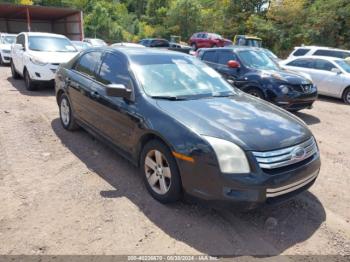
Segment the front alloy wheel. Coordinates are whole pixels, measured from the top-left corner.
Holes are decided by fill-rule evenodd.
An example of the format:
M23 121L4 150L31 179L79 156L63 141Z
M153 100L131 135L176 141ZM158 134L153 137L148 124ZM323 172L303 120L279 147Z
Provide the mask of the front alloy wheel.
M157 200L162 203L169 203L174 202L180 199L182 195L182 186L181 179L177 164L174 157L169 149L165 144L158 140L150 140L144 147L141 154L141 160L140 164L141 170L144 176L145 185L149 193Z
M147 153L145 160L145 164L144 167L147 181L152 189L154 191L158 194L163 195L168 192L171 185L171 171L168 162L165 157L160 151L156 150L152 150Z
M344 93L343 97L343 101L347 104L350 104L350 88L348 88Z

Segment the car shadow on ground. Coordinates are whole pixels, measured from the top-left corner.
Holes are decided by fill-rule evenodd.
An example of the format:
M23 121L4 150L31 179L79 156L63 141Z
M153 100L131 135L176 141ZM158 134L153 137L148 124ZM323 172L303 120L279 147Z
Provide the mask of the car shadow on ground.
M7 80L15 89L23 95L30 96L54 96L55 94L53 85L51 85L47 83L42 83L39 85L37 87L34 91L30 91L26 90L25 85L23 78L17 79L13 79L12 77L8 77Z
M302 119L307 125L312 125L317 124L321 122L319 118L309 114L302 112L295 112L294 114L298 117Z
M104 144L95 139L84 131L69 132L63 129L58 118L51 122L53 130L62 143L66 147L84 164L112 186L113 190L99 192L101 197L110 199L119 198L127 198L156 226L173 239L189 246L202 253L213 255L232 256L246 255L267 256L280 254L289 248L310 238L326 219L326 215L323 207L315 195L309 192L305 192L293 200L277 206L271 206L243 213L233 209L217 210L198 204L189 204L181 202L169 205L163 205L153 199L148 193L144 186L139 170Z

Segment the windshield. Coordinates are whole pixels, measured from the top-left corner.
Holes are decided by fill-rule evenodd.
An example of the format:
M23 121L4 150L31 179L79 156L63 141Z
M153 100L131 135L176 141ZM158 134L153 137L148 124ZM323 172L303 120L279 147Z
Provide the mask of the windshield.
M175 97L179 97L194 98L199 96L203 97L214 96L226 96L234 94L235 90L214 70L205 64L193 57L162 55L149 56L145 55L134 56L132 68L143 87L145 92L150 96Z
M342 69L348 73L350 73L350 64L344 60L337 60L335 61L337 65L339 65Z
M78 51L76 49L68 39L64 38L57 37L43 36L30 36L28 40L28 46L30 50L34 51L55 52L74 52Z
M16 36L11 36L7 35L9 36L3 36L1 40L3 44L11 44L15 42L16 38Z
M244 66L255 69L264 70L279 70L279 66L263 52L259 52L254 50L244 50L238 52L238 55L240 59Z

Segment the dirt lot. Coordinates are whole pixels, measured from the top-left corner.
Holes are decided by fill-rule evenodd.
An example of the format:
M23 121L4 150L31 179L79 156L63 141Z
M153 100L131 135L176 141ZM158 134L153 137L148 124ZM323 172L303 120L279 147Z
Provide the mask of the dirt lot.
M317 139L321 150L322 166L319 178L309 192L305 192L292 201L282 205L241 214L232 210L216 211L203 206L181 203L165 206L152 199L145 189L137 169L107 147L83 131L69 133L61 128L53 89L44 89L34 92L26 92L22 80L11 80L9 67L0 67L0 254L180 254L261 255L294 254L350 254L350 132L350 107L335 99L321 98L312 110L306 110L298 114L310 127Z

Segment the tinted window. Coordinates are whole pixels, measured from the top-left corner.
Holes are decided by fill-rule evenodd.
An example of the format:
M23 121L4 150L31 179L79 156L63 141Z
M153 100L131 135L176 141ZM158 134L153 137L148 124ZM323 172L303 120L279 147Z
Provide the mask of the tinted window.
M25 44L25 37L22 33L22 35L18 35L16 39L16 44L21 44L24 48Z
M309 49L300 48L298 49L295 51L294 51L293 55L296 56L302 56L304 55L309 51L311 50Z
M94 76L95 75L94 70L95 72L96 63L97 65L100 61L101 57L101 53L99 52L91 52L84 54L79 60L75 67L75 70L90 76Z
M152 43L152 47L169 47L169 42L166 40L154 40Z
M343 51L329 50L317 50L313 55L323 56L327 56L341 58L345 58L350 57L350 53L348 52Z
M216 60L216 52L214 51L207 51L209 52L205 52L202 57L202 60L210 62L215 62Z
M327 71L331 71L331 69L335 67L332 63L322 59L317 59L314 61L313 68L315 69Z
M313 60L311 59L297 59L293 61L288 63L288 64L286 65L291 66L306 68L312 68L313 66Z
M107 54L104 59L101 66L98 78L99 79L97 80L106 85L113 84L123 84L128 87L130 84L131 80L130 75L128 71L126 63L121 56L116 55L112 54Z
M226 65L228 61L233 60L237 60L237 59L234 53L229 51L222 51L218 53L218 63L224 65Z

